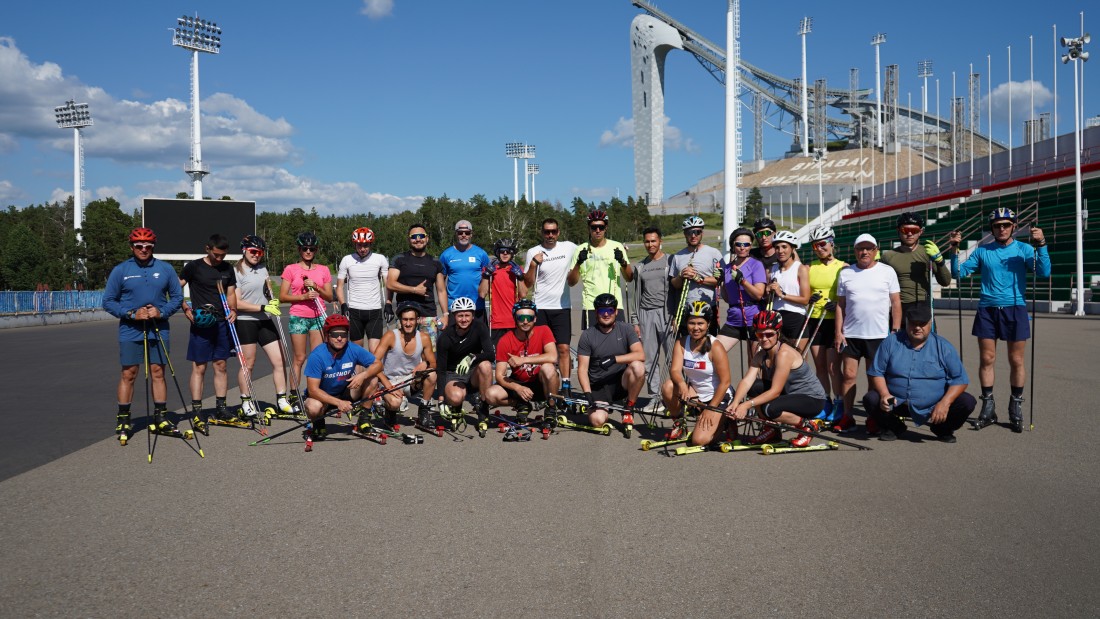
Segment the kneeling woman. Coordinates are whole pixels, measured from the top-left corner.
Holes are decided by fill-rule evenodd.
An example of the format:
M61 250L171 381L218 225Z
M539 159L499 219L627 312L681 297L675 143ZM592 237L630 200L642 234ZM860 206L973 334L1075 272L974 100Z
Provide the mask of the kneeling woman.
M697 398L704 403L720 409L732 401L731 382L727 351L716 337L708 334L709 325L714 318L713 306L704 301L694 301L686 307L688 336L676 341L672 355L670 378L662 387L662 400L671 417L678 419L681 415L682 404L681 399ZM722 422L723 415L718 411L703 410L689 440L692 445L707 445L712 441ZM683 424L679 421L670 438L679 438L683 431Z
M812 420L822 409L826 395L814 372L793 345L782 336L783 318L777 311L761 311L754 319L753 325L760 349L754 356L747 373L737 386L733 404L728 406L727 413L737 419L744 419L752 408L758 408L765 418L810 431L817 430ZM781 439L780 431L768 425L758 436L750 440L751 445L775 442ZM801 434L791 441L793 447L804 447L809 445L812 437Z

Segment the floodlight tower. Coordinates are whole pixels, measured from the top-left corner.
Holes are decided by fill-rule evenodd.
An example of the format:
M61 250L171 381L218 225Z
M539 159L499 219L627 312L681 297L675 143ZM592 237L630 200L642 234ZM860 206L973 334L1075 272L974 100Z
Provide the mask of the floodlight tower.
M880 50L880 45L886 41L886 37L885 33L877 33L872 39L871 43L875 49L876 84L875 88L876 98L876 143L879 148L883 148L882 108L881 85Z
M803 135L802 136L802 152L803 156L809 156L809 150L808 143L809 135L808 128L809 124L808 109L807 74L807 66L806 35L812 31L812 17L805 17L800 20L799 34L801 38L802 49L801 80L801 95Z
M531 187L531 204L534 204L536 200L535 195L535 176L540 173L540 168L539 164L526 163L526 167L527 173L530 177Z
M215 22L199 18L197 13L195 17L183 16L177 19L177 25L173 31L172 44L190 51L192 56L191 61L191 83L190 87L191 99L191 155L188 167L185 171L193 182L193 199L199 200L203 199L202 180L209 172L209 168L202 162L199 96L199 52L219 54L222 30Z
M80 231L82 227L82 193L84 185L84 176L82 134L82 128L93 125L87 103L77 103L73 100L68 100L65 105L54 108L56 122L60 128L72 128L74 136L73 166L74 182L73 198L74 202L74 228L77 232L77 241L81 242L82 238Z
M1083 63L1089 59L1089 53L1083 50L1083 46L1091 41L1091 36L1087 33L1078 38L1061 38L1061 45L1068 50L1061 58L1063 65L1073 61L1074 80L1075 126L1075 180L1076 224L1075 232L1076 240L1076 305L1075 316L1085 316L1084 307L1083 229L1084 217L1088 215L1083 212L1082 195L1081 161L1080 157L1081 149L1079 77L1078 71L1083 69Z
M519 159L530 159L535 157L535 146L517 142L511 142L505 144L506 157L513 158L514 162L514 206L518 204L519 193L518 188L518 163ZM525 191L526 193L527 176L525 172Z

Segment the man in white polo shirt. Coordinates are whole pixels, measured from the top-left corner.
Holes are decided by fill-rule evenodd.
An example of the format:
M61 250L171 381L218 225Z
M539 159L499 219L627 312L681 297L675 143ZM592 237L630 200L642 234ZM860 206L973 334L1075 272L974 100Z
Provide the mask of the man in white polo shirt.
M529 249L526 253L524 283L534 290L534 301L537 308L536 325L549 327L554 336L558 358L558 366L562 379L561 388L567 392L570 388L571 362L570 351L571 329L571 303L566 280L572 258L576 250L576 245L568 241L560 241L561 227L556 219L548 218L541 223L541 233L542 243Z
M865 358L865 368L869 368L882 341L892 332L898 331L902 318L899 281L894 269L877 261L878 247L877 241L871 234L860 234L855 241L855 263L841 270L838 277L838 296L835 321L835 345L842 358L842 393L844 404L843 416L834 429L840 432L853 431L855 426L852 410L854 405L856 380L860 360ZM876 433L872 418L868 417L867 433Z

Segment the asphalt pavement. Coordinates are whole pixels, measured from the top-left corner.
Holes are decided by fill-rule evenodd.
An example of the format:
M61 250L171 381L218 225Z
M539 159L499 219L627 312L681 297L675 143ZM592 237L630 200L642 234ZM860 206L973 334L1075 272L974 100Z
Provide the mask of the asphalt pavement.
M264 446L247 446L259 436L249 430L217 427L201 442L207 457L200 459L184 440L159 438L153 463L148 463L144 432L123 448L112 437L117 356L113 322L1 331L8 388L3 403L0 470L0 600L5 616L369 616L586 617L751 615L915 617L998 616L1093 616L1100 600L1097 513L1100 429L1091 420L1100 321L1062 317L1039 318L1036 364L1035 430L1017 436L1001 425L976 432L964 428L954 445L938 443L922 428L891 444L855 435L871 449L778 455L707 453L676 457L639 450L639 440L561 430L546 440L506 444L499 436L426 437L424 445L378 444L345 435L320 443L308 454L297 432ZM186 390L185 327L173 320L173 358ZM963 357L976 386L976 343L966 334ZM1008 399L1006 362L997 366L1001 418ZM940 315L938 328L954 343L959 337L954 315ZM257 376L257 390L270 399L271 380ZM179 402L170 382L170 404ZM272 432L291 426L275 421Z

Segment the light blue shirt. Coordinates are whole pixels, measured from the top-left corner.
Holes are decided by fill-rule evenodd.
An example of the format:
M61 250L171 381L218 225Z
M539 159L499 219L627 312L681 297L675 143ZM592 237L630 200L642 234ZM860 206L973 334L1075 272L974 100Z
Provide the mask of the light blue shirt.
M936 403L941 400L948 387L956 385L969 385L969 378L958 354L951 343L934 333L930 333L926 343L918 350L911 347L907 333L900 332L890 334L880 345L871 365L867 370L867 375L885 378L889 392L898 399L898 404L907 403L913 420L918 426L926 423Z
M1045 245L1036 249L1029 244L1013 240L1005 246L994 241L982 245L975 249L964 263L959 266L956 253L952 257L952 275L957 279L976 272L981 274L981 287L979 307L1006 307L1026 305L1027 273L1034 269L1038 277L1049 278L1051 274L1051 264L1048 251Z

